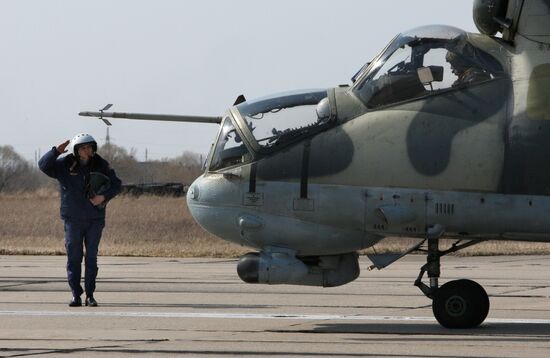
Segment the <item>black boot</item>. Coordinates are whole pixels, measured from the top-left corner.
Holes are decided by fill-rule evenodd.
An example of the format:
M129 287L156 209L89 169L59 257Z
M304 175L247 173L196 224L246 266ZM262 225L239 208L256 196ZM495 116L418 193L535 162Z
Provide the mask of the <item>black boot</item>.
M70 307L77 307L82 306L82 302L80 296L73 296L69 304Z
M97 307L98 305L97 301L95 300L93 296L87 296L85 301L85 305L88 306L93 307Z

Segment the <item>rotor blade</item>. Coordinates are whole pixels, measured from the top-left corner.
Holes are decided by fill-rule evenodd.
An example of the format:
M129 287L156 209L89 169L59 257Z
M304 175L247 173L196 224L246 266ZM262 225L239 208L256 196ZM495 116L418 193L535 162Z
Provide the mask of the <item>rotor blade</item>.
M108 104L102 109L101 110L101 111L105 111L112 107L113 104Z
M213 123L217 124L221 123L222 117L193 116L172 115L154 114L133 113L111 112L94 112L87 111L83 112L79 112L79 116L96 117L100 118L103 117L118 118L140 120L149 120L164 121L183 122L206 123Z

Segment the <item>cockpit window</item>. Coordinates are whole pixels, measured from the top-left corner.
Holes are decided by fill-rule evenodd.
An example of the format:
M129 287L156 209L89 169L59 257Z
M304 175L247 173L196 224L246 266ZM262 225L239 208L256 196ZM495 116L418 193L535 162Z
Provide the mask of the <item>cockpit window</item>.
M246 125L259 145L264 148L272 148L292 141L315 132L329 123L331 119L331 112L326 90L317 90L286 93L279 95L245 102L236 106Z
M488 54L475 47L468 41L466 33L451 27L436 26L419 29L417 33L411 32L400 35L393 40L384 53L379 56L376 62L359 74L353 89L354 93L370 108L374 108L426 96L440 91L459 87L468 86L487 81L502 75L503 71L502 67L498 61Z
M235 165L248 162L252 159L251 155L231 121L227 116L223 121L217 141L213 149L212 159L210 165L210 170L214 171Z

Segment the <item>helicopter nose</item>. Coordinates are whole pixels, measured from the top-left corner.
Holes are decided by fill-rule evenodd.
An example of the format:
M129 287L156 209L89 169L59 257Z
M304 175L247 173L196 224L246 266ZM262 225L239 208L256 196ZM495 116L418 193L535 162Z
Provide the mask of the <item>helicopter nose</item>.
M209 232L223 239L237 243L241 243L241 240L236 222L236 218L238 214L235 203L239 203L239 188L237 184L225 179L222 175L210 174L203 174L192 183L187 193L187 205L193 217L200 226Z

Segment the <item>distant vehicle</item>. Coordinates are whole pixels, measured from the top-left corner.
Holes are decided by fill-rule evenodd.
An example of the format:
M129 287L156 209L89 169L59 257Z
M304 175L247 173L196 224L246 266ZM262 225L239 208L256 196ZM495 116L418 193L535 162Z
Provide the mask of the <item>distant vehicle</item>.
M381 53L356 73L350 86L287 93L249 101L241 95L223 117L174 116L99 112L81 112L86 116L220 123L220 129L207 160L206 171L191 186L186 200L195 219L207 230L220 238L260 250L242 257L236 269L244 281L254 283L338 286L355 280L359 274L357 250L371 247L387 236L415 237L422 241L395 257L370 256L375 268L383 268L412 251L424 248L427 258L415 283L432 302L433 313L441 325L451 328L467 328L481 325L489 311L489 297L480 285L468 279L454 280L439 286L440 257L488 239L550 242L550 0L475 0L473 17L481 34L468 33L450 26L427 26L398 34ZM440 238L457 239L448 251L439 248ZM422 282L426 272L430 283Z
M156 183L134 184L126 184L122 185L122 194L127 194L135 196L140 196L144 194L162 196L170 196L177 197L184 196L188 189L188 185L184 185L183 183L169 182L164 182L162 183Z

